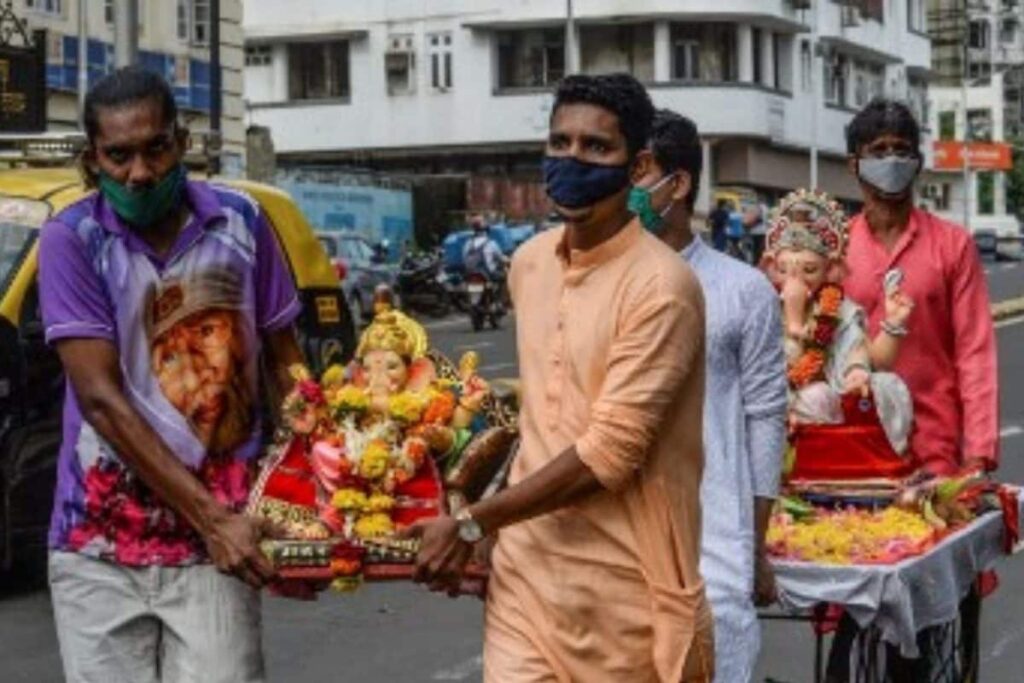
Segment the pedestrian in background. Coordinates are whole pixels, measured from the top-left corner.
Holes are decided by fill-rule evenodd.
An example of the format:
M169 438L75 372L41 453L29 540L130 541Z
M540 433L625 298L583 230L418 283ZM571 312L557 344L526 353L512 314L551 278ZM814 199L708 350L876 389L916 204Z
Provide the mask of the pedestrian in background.
M766 553L765 536L778 487L786 441L787 385L780 308L776 291L761 271L714 250L692 234L691 221L703 160L697 128L690 119L663 109L656 114L649 146L655 161L634 188L639 217L693 268L703 290L706 308L706 384L703 432L705 467L700 496L703 502L701 566L715 623L715 680L721 683L749 683L758 658L761 631L755 607L775 602L775 579Z
M708 223L710 227L712 245L715 250L722 252L726 250L727 243L726 234L729 221L729 203L724 199L720 199L715 207L708 216Z

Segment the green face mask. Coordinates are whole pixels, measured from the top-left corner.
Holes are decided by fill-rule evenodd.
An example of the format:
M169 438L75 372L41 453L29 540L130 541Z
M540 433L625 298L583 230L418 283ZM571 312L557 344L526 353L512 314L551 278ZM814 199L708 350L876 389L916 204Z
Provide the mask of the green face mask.
M674 199L660 212L655 210L652 203L652 193L658 189L674 176L667 175L649 188L635 186L631 188L627 202L627 209L638 217L645 229L653 233L659 233L663 227L664 219L674 204Z
M138 190L131 190L104 173L100 173L99 188L105 198L119 217L132 226L144 228L150 227L165 218L178 202L185 185L186 173L184 166L179 164L162 179L151 187Z

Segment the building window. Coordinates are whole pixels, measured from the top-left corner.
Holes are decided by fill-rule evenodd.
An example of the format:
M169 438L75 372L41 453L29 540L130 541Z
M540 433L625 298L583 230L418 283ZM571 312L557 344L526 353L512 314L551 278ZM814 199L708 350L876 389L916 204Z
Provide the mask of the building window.
M498 88L547 87L559 81L565 75L565 52L564 31L559 28L515 31L502 31L497 34L498 54Z
M270 45L253 45L245 47L245 66L269 66L272 62L272 49Z
M823 61L824 93L826 103L837 106L843 107L847 106L848 60L845 55L833 55Z
M693 40L678 40L673 47L673 78L677 80L700 80L699 62L700 43Z
M388 94L390 95L415 93L415 54L413 48L413 38L411 34L393 34L388 37L388 43L385 55L385 72Z
M104 20L107 25L113 25L115 21L115 15L114 0L104 0Z
M192 0L192 10L191 14L192 30L192 40L195 45L208 45L210 38L210 0Z
M854 106L859 108L865 105L874 98L882 96L884 88L884 68L880 66L859 62L855 64L854 89Z
M288 45L289 85L289 100L341 99L350 97L349 72L349 53L347 41L335 41L326 43L297 43Z
M752 29L753 55L753 82L758 84L762 83L763 71L762 38L762 31L758 28Z
M1000 42L1006 44L1011 44L1016 43L1019 25L1018 20L1014 18L1008 18L1001 21Z
M26 7L38 13L54 15L58 16L63 15L63 4L62 0L26 0Z
M673 48L673 69L672 78L676 80L692 80L704 82L732 82L738 79L736 54L737 50L736 29L735 25L716 23L696 23L694 24L673 24L671 28L671 41ZM755 44L755 53L759 52L759 45Z
M191 37L190 23L190 4L189 0L177 0L176 7L176 34L179 41L186 42L190 41Z
M806 40L801 40L800 46L801 88L803 92L811 92L813 89L812 75L813 67L813 60L810 42Z
M990 171L977 172L978 213L981 215L991 215L995 213L995 173Z
M431 34L427 36L430 64L431 84L433 88L440 90L449 90L452 86L452 37L449 32Z
M991 142L993 131L992 112L988 109L973 109L967 111L967 140L972 141Z
M927 32L925 0L906 0L907 22L909 30L914 32L923 33Z
M969 47L977 49L987 49L989 45L990 29L989 25L987 21L971 21L969 27Z

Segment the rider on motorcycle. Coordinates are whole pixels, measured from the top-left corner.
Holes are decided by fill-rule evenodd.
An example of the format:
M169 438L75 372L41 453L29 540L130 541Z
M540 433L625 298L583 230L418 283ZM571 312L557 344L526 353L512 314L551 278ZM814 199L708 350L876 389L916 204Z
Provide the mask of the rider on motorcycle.
M509 261L495 240L490 237L487 225L482 215L474 214L470 219L470 224L473 234L463 247L463 260L466 273L480 272L493 282L500 282L508 265Z

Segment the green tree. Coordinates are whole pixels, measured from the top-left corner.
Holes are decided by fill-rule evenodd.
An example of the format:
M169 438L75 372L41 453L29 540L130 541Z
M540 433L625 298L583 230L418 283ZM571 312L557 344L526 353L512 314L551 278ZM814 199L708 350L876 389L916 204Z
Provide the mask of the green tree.
M1020 217L1024 217L1024 139L1011 140L1012 148L1013 167L1007 173L1006 181L1007 203L1007 209L1010 214Z

